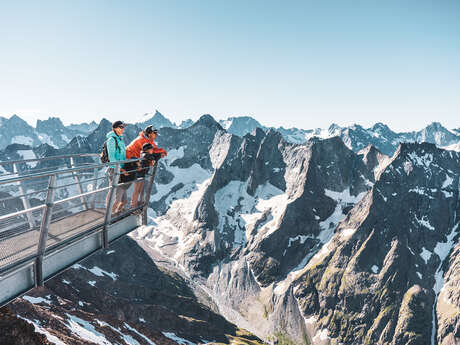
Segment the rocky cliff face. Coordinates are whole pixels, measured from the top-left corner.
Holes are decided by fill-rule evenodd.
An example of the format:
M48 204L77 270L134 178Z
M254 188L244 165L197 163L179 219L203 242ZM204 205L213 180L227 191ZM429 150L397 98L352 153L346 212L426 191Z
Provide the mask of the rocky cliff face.
M386 167L390 161L390 157L382 153L373 146L371 144L365 148L359 151L358 154L361 158L365 164L368 170L372 171L375 179L379 179L378 178L380 174Z
M55 117L52 117L46 120L37 120L36 130L42 142L46 143L56 148L64 147L68 143L72 140L71 139L78 135L85 135L81 131L75 130L69 128L64 126L60 119Z
M334 237L324 250L314 256L307 266L295 294L307 323L320 336L347 344L364 343L412 344L447 343L446 336L439 332L436 338L436 328L445 329L446 310L441 307L436 310L439 292L450 285L443 285L443 278L448 266L448 258L458 237L459 186L460 156L438 149L432 144L406 144L401 146L372 189L350 212L345 220L336 228Z
M187 152L181 144L175 145L163 169L170 174L164 189L160 181L153 196L152 229L134 234L138 240L154 248L151 254L165 259L198 281L217 303L222 314L267 339L281 332L300 342L307 338L314 343L337 341L346 344L370 343L427 344L437 329L456 329L457 314L449 317L439 310L432 317L442 287L441 278L448 268L443 268L448 257L455 264L449 249L456 243L458 198L459 154L442 150L431 144L403 144L391 159L370 147L356 155L340 139L312 140L303 146L286 142L277 132L256 131L241 138L227 133L217 127L201 138L207 143L195 152ZM178 165L185 158L195 162L195 155L203 158L203 164L193 170L191 165ZM192 171L196 178L183 182L183 176L190 176ZM174 138L174 132L169 132L169 138ZM449 277L456 278L451 269ZM196 146L189 139L187 145ZM440 332L438 341L444 341Z
M21 144L25 145L34 146L41 144L41 142L33 127L16 115L14 115L9 119L1 118L0 125L0 149L4 149L6 147L11 144Z
M242 344L260 344L260 340L229 322L215 312L215 307L202 295L198 295L192 291L188 282L175 273L158 268L144 250L134 241L126 237L117 242L108 250L93 256L46 283L46 287L34 290L14 302L2 311L1 322L10 321L8 327L3 328L0 337L2 344L138 344L189 344L216 342L223 343L238 342Z
M243 137L228 134L208 116L195 123L198 137L187 132L170 129L160 132L160 143L169 149L173 143L163 168L168 176L163 183L160 173L156 192L152 197L154 227L149 231L139 231L135 235L138 240L154 248L152 255L165 258L194 278L201 281L201 286L213 296L225 316L258 332L267 337L279 332L286 332L295 339L303 339L302 326L303 321L292 293L287 291L290 283L296 279L295 273L303 268L314 253L331 238L336 225L373 184L374 175L361 158L346 147L340 139L314 140L305 145L297 145L286 142L278 132L258 130ZM209 128L205 132L197 126Z

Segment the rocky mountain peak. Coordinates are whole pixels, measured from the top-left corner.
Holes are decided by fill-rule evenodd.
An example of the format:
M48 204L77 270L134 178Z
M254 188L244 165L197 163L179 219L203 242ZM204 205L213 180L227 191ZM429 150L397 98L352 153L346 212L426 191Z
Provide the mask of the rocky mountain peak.
M372 128L373 131L379 131L383 132L383 133L387 131L391 132L391 129L385 124L381 122L379 122L375 124L374 125Z
M50 117L46 120L39 120L38 118L36 126L37 131L41 131L44 129L52 128L56 129L65 128L65 127L59 117Z
M358 156L360 156L365 164L369 170L374 172L374 177L377 181L379 174L387 163L389 162L390 158L382 153L376 148L372 145L368 145L367 147L363 149L358 152Z
M219 130L223 130L222 126L209 114L203 114L191 127L197 128L195 127L205 127L209 129L212 128Z
M442 126L443 125L439 122L433 122L429 124L426 128L426 129L439 130L446 130L446 128Z
M337 135L334 133L339 133L342 128L343 127L341 127L337 124L335 123L333 123L329 126L328 131L329 133Z
M406 156L407 155L411 153L422 153L427 152L434 153L439 151L439 150L435 144L426 142L418 143L413 143L408 142L404 143L400 143L396 152L395 151L395 156L400 155Z
M11 123L25 125L25 126L29 126L26 121L25 122L22 118L15 114L13 114L10 118L9 120Z
M193 120L189 119L185 120L183 120L179 126L180 128L184 129L189 127L193 125Z
M260 127L256 127L250 134L251 136L260 137L264 137L266 134L266 132L262 129ZM272 131L268 130L271 132L277 133L275 135L278 135L280 137L282 136L276 131ZM273 135L274 134L271 134L269 135Z
M103 128L105 130L110 128L111 130L112 122L108 120L105 118L103 118L99 123L97 128L95 129L97 130Z
M149 125L151 125L158 129L165 127L170 127L174 128L176 127L174 123L173 123L157 110L156 109L152 116L152 113L147 113L142 116L142 119L136 124L140 127L143 128Z
M46 157L55 156L59 155L59 151L54 147L48 144L44 143L34 148L34 151L38 158L39 157Z

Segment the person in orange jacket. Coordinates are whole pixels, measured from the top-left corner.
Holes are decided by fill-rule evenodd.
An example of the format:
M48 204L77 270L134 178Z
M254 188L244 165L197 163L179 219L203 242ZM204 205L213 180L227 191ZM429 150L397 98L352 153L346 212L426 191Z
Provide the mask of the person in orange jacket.
M138 137L131 142L126 148L126 158L129 159L140 158L143 145L149 142L153 147L153 153L159 154L161 158L165 157L168 153L162 148L158 148L154 141L158 136L157 130L150 125L140 132ZM137 207L138 203L143 201L143 196L144 180L138 181L134 184L134 188L131 200L131 207ZM137 167L140 169L140 162Z

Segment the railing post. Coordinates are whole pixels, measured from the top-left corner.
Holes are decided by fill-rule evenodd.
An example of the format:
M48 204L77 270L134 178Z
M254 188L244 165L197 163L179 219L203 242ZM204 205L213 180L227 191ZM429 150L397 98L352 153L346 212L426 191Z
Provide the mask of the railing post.
M37 255L35 267L36 278L35 282L36 286L44 286L43 265L43 259L46 249L46 243L50 226L53 206L56 183L56 175L51 175L49 180L49 184L45 203L46 207L44 209L40 229L40 235L38 245Z
M93 171L93 180L94 178L93 186L93 190L97 190L98 188L98 178L99 170L96 168L94 168ZM91 202L91 209L95 209L96 199L96 194L94 194L94 195Z
M72 172L72 174L77 184L78 192L81 194L83 194L83 190L80 178L76 172ZM85 210L89 210L86 198L82 196L80 199L84 206ZM75 168L76 166L74 156L70 157L71 168Z
M105 215L103 231L102 232L102 236L103 248L108 248L108 227L110 224L112 216L112 209L114 204L117 187L120 173L120 163L115 163L116 165L112 178L111 188L109 190L109 194L108 201L106 207L107 207Z
M24 197L25 193L25 191L21 181L17 183L20 194L22 195L21 198L23 205L24 209L26 210L31 208L30 203L28 198ZM35 225L35 221L32 213L27 211L26 216L31 230ZM19 172L18 168L17 163L13 163L13 171L19 178Z
M144 191L144 206L142 210L142 225L147 225L147 215L149 204L150 197L153 186L155 176L157 168L158 162L158 160L153 167L152 170L147 186L147 187Z

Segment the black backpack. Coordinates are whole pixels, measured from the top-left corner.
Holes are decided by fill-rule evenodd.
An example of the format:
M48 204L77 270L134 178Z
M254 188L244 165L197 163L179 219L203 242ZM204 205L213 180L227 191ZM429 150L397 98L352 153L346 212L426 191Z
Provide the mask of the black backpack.
M102 163L106 163L109 162L109 158L107 148L107 142L113 137L111 137L104 142L101 154L100 153L100 158ZM116 150L119 150L118 142L119 141L115 138L114 137Z

